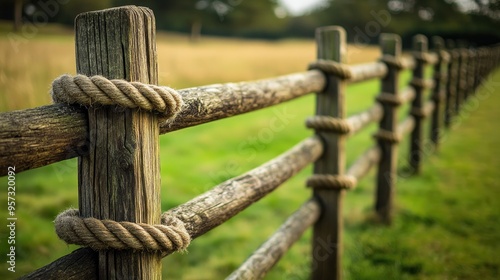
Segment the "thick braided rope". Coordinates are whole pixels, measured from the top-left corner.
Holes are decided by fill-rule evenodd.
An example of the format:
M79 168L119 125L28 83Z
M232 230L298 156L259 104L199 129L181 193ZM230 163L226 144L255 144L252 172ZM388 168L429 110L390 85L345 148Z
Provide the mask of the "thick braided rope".
M321 59L314 62L310 63L308 69L311 70L316 69L321 71L326 74L336 76L342 79L347 80L352 78L352 73L351 69L348 65L328 60L321 60Z
M315 116L307 119L306 122L306 127L322 131L334 132L340 134L349 134L352 129L351 125L345 120L328 116Z
M380 61L386 64L399 70L401 70L405 68L405 66L402 60L393 56L387 55L383 55Z
M83 246L87 246L95 250L106 250L110 249L123 250L154 251L177 251L186 249L190 242L191 238L182 221L174 217L162 216L162 225L151 225L142 223L122 222L118 222L110 220L101 220L94 218L81 218L77 209L69 209L59 214L55 220L55 226L57 235L68 244L75 244Z
M392 132L387 130L379 129L373 136L375 139L388 142L394 144L398 143L401 141L401 137L398 133Z
M124 80L115 79L111 80L101 76L95 76L89 77L82 75L71 76L69 75L62 75L53 81L51 91L52 99L57 103L63 103L72 104L77 103L85 106L102 105L117 105L127 108L140 108L149 111L155 111L160 113L161 117L169 119L175 116L180 110L183 103L181 97L175 90L168 87L163 87L145 84L138 82L128 82Z
M353 189L357 184L357 180L354 176L346 175L336 175L320 174L316 174L311 176L307 179L306 186L316 189Z
M387 104L393 106L399 106L403 104L403 100L397 95L390 93L381 92L376 98L376 102L377 101L383 104Z
M413 56L416 60L424 63L427 64L434 62L433 57L433 56L427 53L418 52L414 52L416 53L413 53Z

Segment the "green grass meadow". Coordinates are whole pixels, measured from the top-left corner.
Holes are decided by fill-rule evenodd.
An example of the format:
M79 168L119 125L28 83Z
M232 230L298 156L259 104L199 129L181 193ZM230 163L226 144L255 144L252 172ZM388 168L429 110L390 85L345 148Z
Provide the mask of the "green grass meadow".
M443 132L441 148L437 152L426 148L422 174L408 177L404 169L408 152L407 140L400 145L400 172L396 192L394 222L390 227L377 223L373 213L375 188L373 171L357 187L345 196L344 211L344 279L497 279L500 274L500 182L500 128L498 124L500 97L500 71L496 71L463 108L450 129ZM160 136L162 187L162 210L167 210L191 199L223 181L252 169L280 154L313 133L304 126L304 119L314 113L314 98L312 94L278 106ZM311 172L310 166L274 192L224 224L192 242L186 253L173 254L163 260L163 279L224 279L272 234L312 193L303 183ZM16 273L7 272L6 256L7 232L5 225L0 225L0 279L14 279L69 253L78 247L65 245L55 234L52 221L58 213L70 207L77 207L77 169L76 158L21 173L16 176ZM71 34L54 35L42 32L21 47L21 53L13 54L5 27L0 36L0 110L6 111L48 104L47 97L32 97L46 93L52 79L64 72L74 73L73 41ZM286 68L283 63L292 60L290 56L279 58L276 68L260 72L260 64L250 65L252 57L247 58L251 72L243 65L226 62L229 68L221 69L206 68L195 71L217 72L220 78L175 77L165 65L167 54L160 53L160 80L174 87L184 87L230 80L237 81L302 71L314 56L314 43L307 41L280 41L275 43L210 38L194 47L178 35L159 35L158 51L169 48L169 41L176 47L164 52L171 53L183 47L195 52L231 46L242 45L240 52L250 52L257 47L271 69L273 53L287 52L294 53L303 48L310 53L297 55L299 59ZM265 279L309 279L311 258L309 229L268 275ZM380 86L378 80L349 86L346 92L348 115L365 110L372 104ZM377 127L373 125L347 141L347 165L351 163L375 142L371 137ZM46 66L21 67L12 60L22 61L34 53L43 51L46 46L56 46L68 56L62 62L55 56L42 60ZM0 220L6 223L7 207L7 178L1 177L0 185ZM21 98L24 84L34 92L30 98ZM406 71L402 77L402 84L409 82L410 74ZM407 107L400 108L401 119L407 115Z

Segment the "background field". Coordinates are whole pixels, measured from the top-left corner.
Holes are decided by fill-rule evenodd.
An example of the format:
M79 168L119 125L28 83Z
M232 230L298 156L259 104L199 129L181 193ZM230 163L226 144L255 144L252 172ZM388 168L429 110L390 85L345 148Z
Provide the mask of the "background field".
M409 178L402 172L398 183L395 220L393 227L384 227L373 222L374 179L372 175L361 182L360 186L345 197L345 279L495 279L500 273L500 260L497 253L500 249L500 210L495 206L500 196L498 148L500 144L498 125L494 120L498 117L500 71L496 72L487 88L481 88L481 102L468 106L451 131L445 135L441 152L427 155L421 176ZM313 114L315 98L311 95L276 107L217 122L175 132L161 136L162 209L166 210L189 200L220 182L255 167L281 153L312 133L304 128L303 119ZM170 34L158 34L158 58L161 84L179 88L215 83L250 80L303 71L316 55L313 41L287 40L274 42L210 38L205 38L196 44L190 44L186 37ZM312 171L308 168L270 195L225 224L193 242L186 254L175 254L164 259L164 279L223 279L254 250L302 203L310 197L310 191L304 187L304 181ZM55 236L52 222L57 213L69 207L77 207L77 192L76 159L21 173L17 177L17 269L15 274L7 273L5 259L6 231L2 225L0 232L1 263L0 278L15 278L71 252L77 247L66 245ZM63 73L75 73L73 36L70 31L54 26L42 29L32 38L14 45L5 25L0 24L0 112L28 108L51 103L48 93L52 79ZM310 255L309 230L269 275L266 279L308 279ZM349 114L361 111L371 105L379 88L377 81L348 87L347 100ZM372 127L347 142L348 165L373 143L370 135L377 127ZM376 48L350 47L348 63L374 61L380 54ZM265 131L269 131L271 118L278 115L287 116L282 130L263 137ZM401 166L405 165L407 143L403 143L400 154ZM0 189L0 205L6 205L6 187ZM0 220L5 221L6 210L0 210ZM409 73L404 73L402 82L408 82ZM6 186L6 178L0 178L0 186ZM401 108L401 116L406 115L406 108Z

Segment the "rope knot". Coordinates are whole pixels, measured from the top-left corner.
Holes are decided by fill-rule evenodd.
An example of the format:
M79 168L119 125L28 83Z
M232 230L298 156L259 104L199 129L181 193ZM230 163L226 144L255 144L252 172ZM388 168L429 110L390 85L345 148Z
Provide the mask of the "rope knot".
M372 136L376 139L381 141L385 141L389 143L396 144L400 142L401 141L401 137L398 133L386 130L380 129Z
M382 92L376 97L376 101L380 102L380 103L389 105L394 106L399 106L403 104L403 100L398 95L391 93Z
M390 67L392 67L398 70L401 70L405 68L405 66L403 62L400 58L394 56L388 55L383 55L380 61L386 64Z
M123 222L118 222L110 220L101 220L94 218L80 218L78 209L68 209L58 215L54 221L57 235L64 241L69 244L75 244L83 246L87 246L95 250L106 250L110 249L121 250L154 251L169 252L185 250L191 241L191 237L186 230L183 222L176 217L168 216L162 216L162 224L158 225L153 225L141 223Z
M351 69L348 65L328 60L321 60L321 59L314 62L310 63L308 69L311 70L316 69L321 71L326 74L336 76L344 80L348 80L352 78L352 73Z
M161 114L161 117L168 119L173 118L181 109L183 102L181 96L172 88L146 84L138 82L129 82L124 80L114 79L110 80L102 76L95 76L89 77L82 75L71 76L69 75L62 75L53 81L52 86L51 93L53 101L57 103L78 104L86 106L101 105L116 105L127 108L140 108L149 111L155 111Z

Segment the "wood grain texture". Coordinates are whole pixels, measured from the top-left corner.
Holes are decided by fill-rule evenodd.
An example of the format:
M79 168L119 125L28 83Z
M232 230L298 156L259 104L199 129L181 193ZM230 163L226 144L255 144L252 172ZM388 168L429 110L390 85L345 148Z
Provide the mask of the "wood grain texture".
M176 216L186 224L186 228L191 236L195 238L218 226L244 209L268 194L305 167L319 158L323 152L323 146L320 139L316 137L312 137L303 141L282 155L244 174L224 182L215 187L209 191L179 206L167 211L167 213Z
M186 224L186 228L193 239L198 237L220 225L280 186L285 181L319 158L323 152L323 145L320 139L316 137L311 137L301 142L278 157L246 173L222 183L205 193L185 203L167 211L168 214L176 216ZM39 269L26 277L32 277L26 279L39 279L43 276L57 275L57 278L43 278L47 279L96 279L99 272L99 267L96 253L89 249L83 248L61 258L46 266ZM74 264L75 259L79 260L78 266ZM173 253L167 251L167 255Z
M342 251L342 236L343 226L342 203L345 190L323 189L314 189L314 196L322 206L322 214L313 227L311 278L315 280L324 279L341 279L342 275L341 261ZM324 141L325 151L322 156L314 165L314 174L343 175L345 168L345 136L325 131L317 131L316 134ZM346 114L345 95L345 81L332 75L327 77L327 87L321 92L317 92L316 107L316 115L333 117L344 120ZM346 56L346 34L343 28L336 26L318 28L316 31L317 53L317 59L331 60L338 63L344 63Z
M79 158L79 209L81 217L87 217L154 224L160 224L160 175L158 139L159 131L157 116L148 112L105 106L101 108L92 108L88 109L89 129L89 153ZM77 72L88 76L101 75L111 79L122 79L153 84L157 84L157 72L154 17L150 9L132 6L117 8L81 14L75 19ZM161 279L161 257L159 253L108 250L99 252L99 279Z
M389 225L392 221L392 212L396 179L398 147L396 143L380 139L377 141L380 149L380 160L378 166L376 181L375 210L380 220ZM383 56L392 57L396 60L401 59L401 38L395 34L382 34L380 41ZM381 92L388 94L392 94L399 97L399 89L400 69L389 64L389 73L382 79L381 88ZM384 113L382 118L379 123L379 129L383 131L396 132L397 118L397 107L387 104L382 104Z
M15 165L18 172L43 166L78 156L87 155L90 142L88 135L88 122L85 108L78 106L72 106L61 104L55 104L27 110L4 113L0 113L0 167L0 176L6 175L8 165ZM185 104L175 120L171 121L165 121L159 120L161 134L257 110L281 103L315 92L321 91L326 85L326 81L322 73L316 70L298 73L256 81L212 85L178 90L182 97Z
M317 201L312 199L305 203L285 221L283 225L244 262L239 268L226 278L226 280L247 280L262 279L267 273L281 258L300 237L306 229L312 225L319 217L321 210Z

